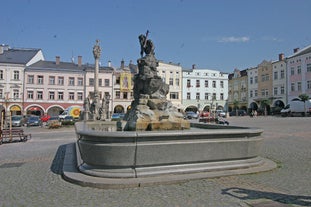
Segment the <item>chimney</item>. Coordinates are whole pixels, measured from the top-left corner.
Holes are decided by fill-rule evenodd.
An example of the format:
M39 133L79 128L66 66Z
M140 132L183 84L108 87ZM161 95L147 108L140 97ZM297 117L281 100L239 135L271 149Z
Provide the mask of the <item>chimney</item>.
M3 54L5 52L3 51L8 51L9 50L9 46L4 44L0 45L0 54Z
M123 59L122 58L121 65L121 69L124 69L125 65L124 66L125 63Z
M295 53L299 51L299 48L294 48L293 52Z
M284 53L280 53L279 56L279 61L285 60L284 59Z
M108 67L112 67L110 66L112 65L110 59L108 62Z
M60 56L56 56L56 62L55 60L56 65L59 65L60 63Z
M82 65L82 56L78 56L78 67L81 67Z
M196 69L196 64L193 64L192 67L192 69Z

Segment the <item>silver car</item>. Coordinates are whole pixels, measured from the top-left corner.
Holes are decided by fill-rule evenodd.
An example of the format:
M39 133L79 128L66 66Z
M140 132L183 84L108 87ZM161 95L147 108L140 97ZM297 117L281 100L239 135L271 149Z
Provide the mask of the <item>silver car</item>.
M15 115L11 117L12 122L11 120L11 122L13 127L19 127L23 125L24 124L24 120L23 116L17 115Z

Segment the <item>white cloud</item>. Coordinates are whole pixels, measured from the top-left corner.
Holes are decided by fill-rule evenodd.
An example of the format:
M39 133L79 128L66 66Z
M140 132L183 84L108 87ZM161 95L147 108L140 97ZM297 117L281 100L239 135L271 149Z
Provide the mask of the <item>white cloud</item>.
M230 36L232 37L223 37L219 39L218 38L218 42L225 43L240 42L247 42L251 39L250 38L245 36L243 37L236 37Z

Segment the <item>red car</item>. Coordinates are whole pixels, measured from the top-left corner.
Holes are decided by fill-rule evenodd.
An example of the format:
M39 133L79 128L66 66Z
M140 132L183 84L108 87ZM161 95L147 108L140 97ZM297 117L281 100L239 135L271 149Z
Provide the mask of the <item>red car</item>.
M41 121L43 122L47 122L50 118L50 116L49 115L45 115L41 117Z

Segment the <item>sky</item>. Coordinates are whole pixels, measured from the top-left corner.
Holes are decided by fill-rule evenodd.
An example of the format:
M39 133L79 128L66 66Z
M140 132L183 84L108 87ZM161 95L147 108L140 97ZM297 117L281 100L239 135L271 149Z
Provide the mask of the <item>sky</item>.
M223 72L232 73L235 68L242 70L256 66L264 60L271 61L277 60L280 53L284 53L285 57L292 55L294 48L302 48L311 45L311 0L305 0L110 0L55 0L51 1L43 0L1 0L0 35L0 44L5 44L13 48L41 48L46 60L54 61L56 56L60 56L61 61L70 62L73 57L76 63L78 56L82 56L82 63L95 63L91 48L99 38L102 51L100 61L103 66L107 65L110 60L113 67L120 67L120 61L124 60L127 66L131 60L134 64L140 57L140 45L137 37L149 30L148 38L152 40L155 46L155 54L157 59L166 62L179 63L183 68L190 69L194 63L197 68L217 70Z

